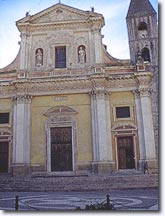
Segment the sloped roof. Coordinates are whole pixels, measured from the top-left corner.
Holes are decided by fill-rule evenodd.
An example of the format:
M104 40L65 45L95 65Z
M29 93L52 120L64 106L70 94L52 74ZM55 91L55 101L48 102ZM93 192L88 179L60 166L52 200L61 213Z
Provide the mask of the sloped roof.
M149 0L131 0L129 8L127 15L127 18L134 16L140 16L150 14L156 14L155 10L154 9Z

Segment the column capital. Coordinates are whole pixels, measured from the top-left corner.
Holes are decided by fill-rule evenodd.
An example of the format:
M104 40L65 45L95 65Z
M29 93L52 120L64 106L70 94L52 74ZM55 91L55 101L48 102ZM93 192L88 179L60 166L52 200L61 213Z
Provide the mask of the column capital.
M150 97L151 93L151 89L149 88L140 88L132 91L135 96L135 98L148 97Z
M26 94L24 95L17 95L13 97L13 99L14 103L19 104L26 104L31 103L32 97L31 95Z
M94 97L98 96L96 97L103 97L108 96L108 98L111 94L111 92L106 91L108 90L102 89L93 89L90 93L89 91L89 95Z

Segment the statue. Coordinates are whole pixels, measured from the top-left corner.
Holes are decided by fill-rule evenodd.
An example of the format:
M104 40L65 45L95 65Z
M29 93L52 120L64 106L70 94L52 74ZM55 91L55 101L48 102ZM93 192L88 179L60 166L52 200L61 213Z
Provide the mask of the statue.
M36 54L36 66L40 67L41 66L43 65L43 53L42 49L38 48L40 49L37 49Z
M86 61L86 54L85 47L84 46L80 46L78 51L78 55L79 63L85 63Z

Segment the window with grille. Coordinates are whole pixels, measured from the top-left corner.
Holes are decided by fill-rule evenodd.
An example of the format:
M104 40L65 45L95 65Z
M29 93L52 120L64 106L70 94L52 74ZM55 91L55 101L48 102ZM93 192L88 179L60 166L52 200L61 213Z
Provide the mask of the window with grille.
M116 107L116 118L130 118L130 107L128 106L124 107Z
M64 46L60 47L56 47L55 50L55 67L58 68L66 68L66 47Z
M9 113L0 113L0 124L9 124Z

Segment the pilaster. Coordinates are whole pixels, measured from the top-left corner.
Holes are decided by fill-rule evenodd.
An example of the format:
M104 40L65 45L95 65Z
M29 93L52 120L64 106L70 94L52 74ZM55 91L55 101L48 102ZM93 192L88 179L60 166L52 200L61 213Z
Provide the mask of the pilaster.
M102 63L102 57L101 42L101 35L99 31L99 29L94 29L93 32L94 36L94 40L95 54L95 63L98 64Z
M26 174L25 167L28 168L26 167L30 165L30 107L32 96L28 95L17 95L16 97L15 95L13 99L14 103L14 119L13 146L13 172L15 175L20 174Z
M143 169L143 164L146 159L150 165L149 169L156 169L157 167L156 155L155 148L154 129L153 124L152 114L151 101L150 96L151 92L149 88L140 88L135 91L134 90L136 108L137 118L138 130L139 140L139 144L140 156L139 165L140 169Z
M110 112L110 99L109 94L107 91L103 90L95 90L90 93L91 99L91 103L92 121L92 125L93 145L93 157L94 161L92 164L92 169L96 172L105 172L112 171L114 168L114 164L112 156L112 142L111 133Z

